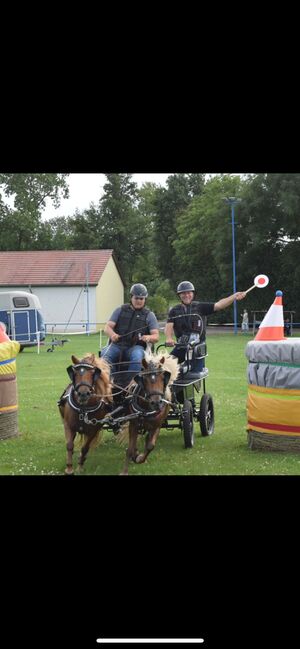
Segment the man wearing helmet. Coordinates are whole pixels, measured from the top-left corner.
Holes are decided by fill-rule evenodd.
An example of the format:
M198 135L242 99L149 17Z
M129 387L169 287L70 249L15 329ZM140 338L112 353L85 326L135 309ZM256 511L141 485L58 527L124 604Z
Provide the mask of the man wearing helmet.
M175 345L174 334L177 341L184 335L190 336L193 333L198 333L201 342L205 341L206 325L206 316L210 315L217 311L224 309L231 305L236 300L240 300L244 298L246 294L245 292L238 292L220 300L216 303L208 302L199 302L194 300L195 292L194 285L188 281L181 281L177 288L177 294L180 298L181 302L170 309L167 322L165 329L166 341L166 345ZM203 359L193 359L192 365L192 369L198 373L203 367ZM176 348L171 353L178 358L180 363L184 360L185 350Z
M128 370L138 373L141 369L141 365L147 343L156 343L159 339L159 329L156 317L154 313L145 307L145 301L148 295L147 289L143 284L137 283L132 286L130 290L131 299L129 304L125 304L115 309L105 327L104 332L110 337L110 344L102 352L101 356L113 364L121 361L130 361Z

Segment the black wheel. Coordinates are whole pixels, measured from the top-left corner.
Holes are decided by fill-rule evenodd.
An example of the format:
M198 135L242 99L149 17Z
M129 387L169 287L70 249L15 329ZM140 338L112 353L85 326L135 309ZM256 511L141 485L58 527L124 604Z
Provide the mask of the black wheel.
M206 436L211 435L214 431L214 409L212 396L208 393L204 393L201 399L200 405L199 418L201 432L202 436Z
M193 420L193 410L191 402L187 399L183 402L182 417L182 427L184 439L184 444L185 448L192 448L194 444Z

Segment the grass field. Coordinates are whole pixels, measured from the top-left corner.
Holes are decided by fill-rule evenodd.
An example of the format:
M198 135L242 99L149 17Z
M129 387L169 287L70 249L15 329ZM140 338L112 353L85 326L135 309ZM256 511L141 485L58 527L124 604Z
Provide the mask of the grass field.
M195 423L195 446L191 449L184 449L182 432L178 429L170 430L162 429L155 449L144 465L130 464L130 475L300 475L300 454L252 451L247 448L246 419L246 406L247 390L245 346L247 341L252 339L251 335L209 334L207 338L208 356L205 362L210 372L206 384L206 390L213 396L215 412L215 433L209 437L201 437L199 424ZM45 343L38 356L36 348L27 349L18 355L17 366L19 405L19 437L0 441L0 475L62 475L65 467L65 441L63 427L56 403L68 383L67 367L71 362L71 353L81 357L88 351L97 353L99 348L99 335L94 334L88 338L84 335L70 337L70 342L61 347L57 347L53 353L48 353L49 344ZM118 475L123 466L125 449L117 444L113 433L105 430L102 444L89 452L82 475ZM77 447L74 456L74 463L76 468L79 451ZM141 438L138 445L144 445Z

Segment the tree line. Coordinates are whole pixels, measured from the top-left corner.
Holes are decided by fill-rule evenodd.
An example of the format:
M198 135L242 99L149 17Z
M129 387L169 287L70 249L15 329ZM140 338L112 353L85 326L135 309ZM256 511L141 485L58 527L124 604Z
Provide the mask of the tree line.
M295 320L300 323L300 270L298 264L300 248L300 174L220 174L208 176L204 174L177 173L169 176L165 188L149 182L138 188L131 174L107 174L102 196L97 204L91 203L88 209L82 211L76 210L72 216L43 220L43 211L47 197L57 208L62 198L68 197L68 174L0 174L0 250L25 250L114 249L127 289L132 282L141 282L147 285L151 298L149 303L161 316L166 311L169 303L176 298L175 292L178 282L186 278L195 284L198 300L215 301L233 292L231 210L225 199L232 196L242 199L235 208L236 290L245 290L253 284L254 277L261 273L268 275L270 280L268 288L251 290L245 301L238 305L240 310L246 306L248 310L268 309L272 303L277 289L283 290L284 309L296 311ZM213 322L232 320L232 314L229 309L214 316Z

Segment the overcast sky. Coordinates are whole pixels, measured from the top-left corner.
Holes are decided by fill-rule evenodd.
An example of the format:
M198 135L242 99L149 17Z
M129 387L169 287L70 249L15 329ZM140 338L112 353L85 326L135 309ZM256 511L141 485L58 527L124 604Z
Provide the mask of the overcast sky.
M89 207L91 202L97 203L103 192L103 186L106 182L106 178L104 174L73 174L69 174L68 181L70 192L70 199L61 199L61 206L57 209L54 208L50 200L47 200L45 209L43 212L43 218L47 220L53 217L64 216L68 216L74 214L75 210L83 211ZM170 174L153 174L133 174L133 178L139 187L145 182L153 182L160 185L165 186L166 180Z

